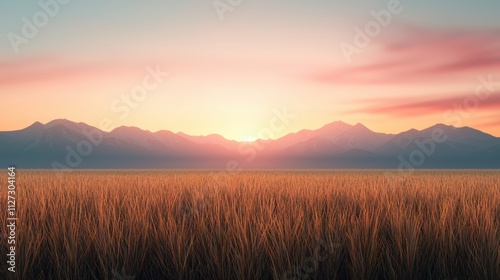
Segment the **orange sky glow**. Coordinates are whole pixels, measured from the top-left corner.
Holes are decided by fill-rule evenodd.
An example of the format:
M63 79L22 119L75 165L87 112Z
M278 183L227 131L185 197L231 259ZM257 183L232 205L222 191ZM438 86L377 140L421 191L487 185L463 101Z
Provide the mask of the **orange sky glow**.
M0 111L0 131L18 130L38 121L43 123L62 118L85 123L107 130L123 125L134 126L153 131L167 130L195 135L219 134L229 139L247 141L259 138L277 138L302 129L315 129L337 120L353 124L360 123L377 132L398 133L412 128L421 129L440 123L458 126L469 126L500 137L500 26L487 22L482 26L462 26L450 27L436 21L431 27L414 19L417 9L398 18L371 40L370 44L348 59L340 46L341 42L353 43L356 27L371 21L370 9L382 9L385 4L381 2L370 8L352 7L352 17L336 17L321 13L314 16L291 5L279 15L270 12L279 7L269 6L265 13L257 3L240 7L221 22L211 6L178 7L186 13L193 13L193 20L141 10L135 15L132 8L115 11L115 21L106 17L106 11L98 11L95 22L87 20L92 9L80 11L77 2L55 18L16 54L7 40L0 45L0 97L3 105ZM13 30L19 33L23 23L19 21L0 30L6 34ZM262 135L263 130L274 127L272 135ZM283 121L283 113L293 117ZM131 23L124 19L137 16ZM152 13L148 22L144 16ZM103 128L103 120L110 124Z

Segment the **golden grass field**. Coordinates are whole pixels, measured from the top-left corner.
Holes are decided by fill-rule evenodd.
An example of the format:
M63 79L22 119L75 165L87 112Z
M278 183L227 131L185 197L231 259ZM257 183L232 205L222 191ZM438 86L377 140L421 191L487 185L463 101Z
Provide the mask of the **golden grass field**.
M388 180L383 171L246 171L238 173L199 171L76 171L57 176L53 171L17 170L17 272L7 279L342 279L500 279L500 171L419 171L401 180ZM0 208L6 210L7 190L2 187ZM1 253L3 260L7 253L7 242L2 238ZM1 279L7 275L6 264L2 261ZM2 225L0 232L4 237L7 229ZM1 210L0 215L5 222L6 211ZM5 171L0 177L5 183L7 176Z

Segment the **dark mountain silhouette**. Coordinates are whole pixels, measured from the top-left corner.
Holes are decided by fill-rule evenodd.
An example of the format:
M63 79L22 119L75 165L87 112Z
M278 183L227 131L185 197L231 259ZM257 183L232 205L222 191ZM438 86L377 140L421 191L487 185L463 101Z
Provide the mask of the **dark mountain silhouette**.
M244 143L228 140L219 135L195 136L167 131L152 132L135 127L119 127L109 132L105 132L84 123L77 123L66 120L55 120L45 124L37 122L26 128L18 131L0 132L0 166L14 165L23 168L53 168L62 169L85 168L205 168L209 169L268 168L396 168L408 170L419 168L500 168L500 139L469 127L460 128L439 124L420 131L413 129L395 135L374 132L361 124L351 125L339 121L328 124L317 130L305 130L289 134L276 140L260 140L250 143Z

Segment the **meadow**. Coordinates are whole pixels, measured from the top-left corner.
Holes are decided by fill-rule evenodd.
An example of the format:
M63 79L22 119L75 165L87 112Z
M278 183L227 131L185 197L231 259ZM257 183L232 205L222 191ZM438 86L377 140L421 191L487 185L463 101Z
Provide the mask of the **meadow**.
M487 279L500 280L500 171L417 171L407 177L389 176L383 171L246 171L235 173L220 171L171 171L149 170L103 171L95 170L67 172L59 175L52 171L36 170L17 170L17 258L16 273L6 273L7 241L2 237L0 249L2 262L0 275L2 279L304 279ZM0 218L6 223L7 190L3 187L0 196ZM7 236L7 227L1 226L0 235ZM7 182L7 171L0 175L2 182Z

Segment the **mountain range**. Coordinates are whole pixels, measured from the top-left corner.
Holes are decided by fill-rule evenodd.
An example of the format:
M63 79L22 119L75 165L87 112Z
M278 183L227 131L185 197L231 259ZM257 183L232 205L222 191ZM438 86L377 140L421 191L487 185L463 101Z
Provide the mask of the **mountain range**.
M0 132L0 165L4 167L12 165L22 168L58 169L91 168L159 168L182 169L232 169L248 168L252 169L283 168L307 169L348 168L392 169L443 168L463 169L470 168L500 168L500 138L485 133L469 127L456 127L438 124L423 130L412 129L398 134L387 134L375 132L360 124L352 125L339 121L328 124L317 130L302 130L275 140L260 140L253 142L240 142L229 140L217 134L205 136L191 136L181 132L175 133L165 130L153 132L135 127L119 127L109 132L84 124L60 119L44 124L37 122L24 129L16 131Z

